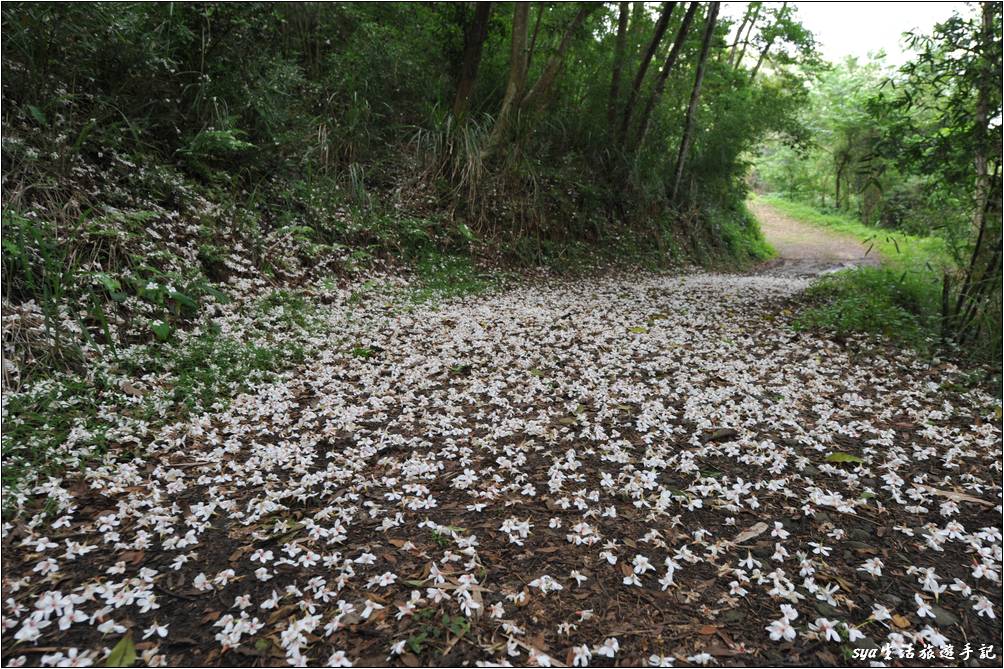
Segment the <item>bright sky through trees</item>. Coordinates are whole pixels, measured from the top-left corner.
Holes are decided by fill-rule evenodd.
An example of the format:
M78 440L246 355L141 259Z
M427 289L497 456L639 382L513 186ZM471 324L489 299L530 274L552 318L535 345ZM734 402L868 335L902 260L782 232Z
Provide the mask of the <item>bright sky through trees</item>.
M825 59L836 62L849 55L865 58L869 53L884 49L890 64L899 65L908 60L909 55L901 40L903 32L914 30L926 32L936 23L947 19L955 9L961 8L970 13L974 3L949 2L795 2L800 20L816 37L820 44L820 51ZM723 12L726 17L741 17L747 3L726 3Z

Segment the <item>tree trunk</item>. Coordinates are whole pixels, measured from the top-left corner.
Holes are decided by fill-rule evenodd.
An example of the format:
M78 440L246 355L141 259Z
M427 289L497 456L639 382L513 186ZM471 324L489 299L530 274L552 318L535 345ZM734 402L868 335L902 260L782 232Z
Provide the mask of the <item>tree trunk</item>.
M713 37L721 2L711 2L700 52L694 84L686 115L684 135L681 140L670 199L675 202L679 193L679 187L683 177L686 158L693 140L695 121L708 55Z
M776 34L772 34L770 38L765 45L764 48L760 53L754 68L751 73L749 81L752 83L766 58L768 53L776 38ZM777 15L777 18L774 25L776 26L784 19L783 15L788 3L784 2Z
M646 72L667 28L676 2L665 2L652 37L639 65L623 114L619 134L619 143L623 146L626 142L630 121Z
M750 37L758 19L763 4L759 2L757 4L745 36L742 43L742 47L734 63L734 68L737 69L740 67L749 43Z
M645 2L633 2L631 15L628 28L626 66L628 72L634 71L641 52L645 14Z
M627 34L628 19L630 8L630 3L622 1L619 5L618 25L613 60L611 87L608 101L607 122L611 138L615 130L614 125L616 121L617 111L621 85L621 76L623 68Z
M574 35L589 15L603 5L599 3L591 3L582 7L564 33L557 49L549 58L541 75L527 93L520 104L521 108L525 109L533 106L538 108L542 107L553 84L557 77L563 63L565 54Z
M839 211L841 208L841 183L843 176L843 162L839 162L837 168L835 182L835 206Z
M668 76L675 65L693 20L693 18L700 3L696 2L691 2L679 28L674 42L656 82L652 93L647 102L640 119L638 131L632 149L641 147L647 134L652 113L662 96Z
M974 195L975 203L972 228L977 234L971 257L955 306L955 315L958 316L967 306L986 234L987 215L990 203L991 185L988 154L989 140L988 136L990 88L995 64L990 61L989 54L992 50L993 35L993 3L982 3L982 19L980 45L981 55L981 71L977 81L977 98L974 123L980 138L975 142L974 153L975 182ZM956 327L961 329L962 323L955 323Z
M477 2L473 19L465 26L463 60L460 76L452 109L454 117L459 118L465 116L476 80L485 40L487 36L489 22L492 6L492 2Z
M534 28L530 39L526 63L526 69L528 74L532 61L535 50L543 15L545 12L545 3L541 2L538 5L538 10L534 24Z
M488 144L482 154L483 158L495 150L509 127L512 115L525 87L527 71L527 51L529 3L517 2L514 7L514 11L510 55L510 65L506 89L500 111L493 128Z
M743 32L750 20L753 11L756 7L756 3L750 3L747 7L744 13L742 21L737 29L735 39L731 47L728 59L728 63L730 67L733 66L739 43L742 39Z

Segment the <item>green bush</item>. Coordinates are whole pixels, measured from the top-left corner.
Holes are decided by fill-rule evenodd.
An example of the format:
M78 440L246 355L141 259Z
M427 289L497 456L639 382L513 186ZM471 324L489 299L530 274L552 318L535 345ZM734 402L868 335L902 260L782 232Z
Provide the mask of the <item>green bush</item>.
M938 284L931 276L886 268L861 267L831 274L816 281L806 293L811 305L796 317L796 327L824 329L843 336L858 333L877 334L919 350L927 350L938 337L939 318L938 303L940 294Z

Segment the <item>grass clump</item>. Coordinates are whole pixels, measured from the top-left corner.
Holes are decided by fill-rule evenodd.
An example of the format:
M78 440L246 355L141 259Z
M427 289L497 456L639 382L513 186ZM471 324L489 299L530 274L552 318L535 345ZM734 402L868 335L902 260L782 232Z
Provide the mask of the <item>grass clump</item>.
M727 250L729 256L742 264L750 264L763 261L777 256L776 251L766 240L755 218L745 206L741 206L739 212L731 216L726 216L718 223L720 239Z
M893 269L889 267L861 267L824 276L812 284L806 293L811 305L801 312L794 323L798 329L822 329L844 336L856 333L880 335L898 343L923 351L928 350L937 338L939 321L937 314L938 287L923 275Z
M843 213L823 212L809 205L770 195L759 197L782 213L803 222L854 237L869 245L882 261L880 267L859 267L820 277L807 291L808 303L795 320L796 328L825 330L843 336L859 333L883 336L892 341L930 355L941 349L977 365L999 358L999 348L987 343L999 340L999 335L960 346L945 335L942 311L943 278L953 272L954 262L952 252L946 239L935 236L922 237L868 226Z
M430 250L418 258L413 265L418 284L413 293L413 301L424 302L440 299L448 299L483 292L497 283L497 277L487 275L480 270L469 256L439 252Z

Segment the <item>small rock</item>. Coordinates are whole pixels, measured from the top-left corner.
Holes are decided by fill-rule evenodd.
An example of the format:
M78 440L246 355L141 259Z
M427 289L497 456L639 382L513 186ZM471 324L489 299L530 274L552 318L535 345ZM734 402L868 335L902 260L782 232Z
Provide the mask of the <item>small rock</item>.
M883 603L893 607L896 607L902 604L903 599L897 596L890 593L884 593L879 595L879 598Z
M934 614L936 623L940 626L944 627L961 624L959 618L954 614L939 606L932 606L931 609Z
M821 615L832 618L842 616L841 612L836 608L824 602L816 602L815 607L816 609Z
M871 544L861 541L848 541L844 544L849 548L855 550L859 550L872 551L877 550Z
M851 528L848 532L848 537L853 540L860 542L870 542L873 538L870 532L861 528Z
M852 644L855 648L870 649L880 649L880 647L874 640L866 636L857 640Z
M741 622L747 617L743 610L737 608L728 610L719 617L719 621L725 623L736 623Z
M713 431L710 435L706 435L704 439L705 442L720 442L732 440L739 436L737 430L730 428L721 428Z

